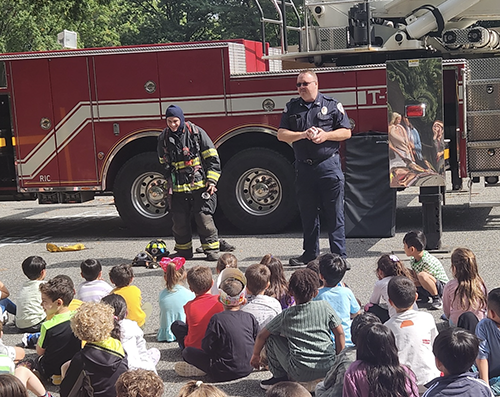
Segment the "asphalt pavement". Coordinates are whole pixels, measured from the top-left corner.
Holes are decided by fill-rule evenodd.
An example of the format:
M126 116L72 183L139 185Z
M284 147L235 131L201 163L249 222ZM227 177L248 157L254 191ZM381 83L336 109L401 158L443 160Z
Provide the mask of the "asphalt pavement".
M48 265L47 278L62 274L70 275L77 286L82 280L78 265L87 258L97 258L102 262L104 278L109 281L108 272L112 266L122 263L130 263L137 253L144 250L151 237L135 237L134 231L127 229L118 216L111 197L104 196L90 202L71 205L39 205L35 202L0 202L0 279L9 289L15 303L18 289L26 279L21 269L21 263L27 256L38 255L44 258ZM435 255L441 259L448 274L450 274L450 254L453 249L460 246L472 249L478 259L480 272L490 290L500 285L500 208L492 206L469 208L469 192L465 188L462 192L447 192L443 216L442 250ZM347 240L347 251L352 269L346 274L345 281L363 304L367 302L376 279L374 270L376 261L381 254L394 252L407 262L402 245L402 238L407 231L422 228L422 217L416 189L409 189L398 193L398 198L395 236L390 238L359 238ZM218 222L221 237L236 246L235 254L243 271L251 264L259 262L264 254L271 253L283 261L288 277L295 269L287 265L289 257L301 255L302 240L300 227L296 224L284 233L269 235L244 235L219 217ZM175 396L187 379L177 376L173 370L175 362L182 360L176 343L156 343L156 333L159 319L158 296L164 285L161 269L148 269L136 266L134 284L141 289L144 301L152 302L154 310L145 327L145 337L149 347L158 347L161 352L161 360L157 368L159 374L165 382L165 396ZM240 380L216 384L230 396L257 397L266 394L259 388L259 381L271 376L270 372L260 371ZM476 201L500 202L499 187L477 189L472 198ZM83 243L87 249L80 251L51 253L46 250L46 242L61 245ZM8 345L18 345L21 341L21 334L16 333L12 320L4 328L4 342ZM185 266L204 265L211 267L215 275L215 263L204 261L203 254L199 254ZM169 249L173 249L173 237L154 236L165 240ZM321 243L322 250L326 251L328 247L326 235L322 232ZM443 325L439 311L432 312L440 329ZM49 385L48 390L58 397L57 388ZM27 350L27 355L34 355L34 350Z

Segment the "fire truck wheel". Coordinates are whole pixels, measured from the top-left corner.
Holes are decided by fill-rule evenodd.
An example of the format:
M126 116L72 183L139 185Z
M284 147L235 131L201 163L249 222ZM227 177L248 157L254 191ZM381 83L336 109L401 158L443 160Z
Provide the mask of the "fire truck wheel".
M287 159L277 152L266 148L251 148L243 151L229 159L224 167L219 185L219 203L225 215L236 227L247 233L274 233L283 230L296 218L297 210L294 188L294 168Z
M115 204L121 217L130 228L135 232L148 235L164 235L171 234L172 222L167 210L166 192L164 188L165 180L162 168L158 161L156 152L149 152L136 155L126 162L119 171L114 182L114 192Z

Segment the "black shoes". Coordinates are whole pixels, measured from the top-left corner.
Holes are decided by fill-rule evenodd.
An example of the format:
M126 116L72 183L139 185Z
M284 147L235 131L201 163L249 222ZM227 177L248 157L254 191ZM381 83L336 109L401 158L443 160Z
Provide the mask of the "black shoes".
M219 239L219 250L222 252L231 252L235 250L235 246L234 246L230 244L226 241L222 239ZM195 249L196 253L204 253L204 251L202 247L201 246Z
M288 378L286 377L276 378L273 376L272 378L265 380L261 381L260 384L261 388L265 390L267 390L272 386L276 384L281 382L288 381Z
M289 265L294 266L304 266L311 261L315 259L316 258L309 258L311 259L304 258L304 255L301 255L301 256L289 259Z

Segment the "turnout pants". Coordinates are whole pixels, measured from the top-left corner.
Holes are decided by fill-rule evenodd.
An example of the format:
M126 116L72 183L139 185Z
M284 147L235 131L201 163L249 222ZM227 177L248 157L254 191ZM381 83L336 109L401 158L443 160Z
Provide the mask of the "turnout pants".
M193 252L192 241L191 218L194 217L201 243L205 253L212 252L216 253L219 252L219 248L218 231L213 220L213 216L216 206L216 194L212 195L210 199L206 200L201 197L201 193L205 190L201 189L188 193L174 193L172 196L171 209L173 225L172 229L175 240L175 250L180 253L187 254Z

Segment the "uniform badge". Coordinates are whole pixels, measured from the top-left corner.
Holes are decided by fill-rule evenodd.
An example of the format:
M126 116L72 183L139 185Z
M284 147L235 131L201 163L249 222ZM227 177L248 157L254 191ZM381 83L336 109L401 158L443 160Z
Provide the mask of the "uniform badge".
M322 115L326 115L328 112L328 108L325 106L324 105L321 109L321 113Z
M345 114L345 111L342 104L339 101L337 104L337 109L343 114Z

